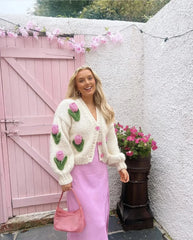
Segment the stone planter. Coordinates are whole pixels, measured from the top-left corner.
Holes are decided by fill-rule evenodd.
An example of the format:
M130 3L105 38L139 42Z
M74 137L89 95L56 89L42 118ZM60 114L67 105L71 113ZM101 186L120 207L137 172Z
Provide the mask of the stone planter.
M149 207L148 192L148 184L147 184L150 167L151 155L147 157L140 157L134 160L127 157L126 162L128 171L130 176L130 182L122 184L122 191L120 201L117 205L117 212L122 224L124 231L131 230L136 230L148 228L153 228L153 217L151 211Z

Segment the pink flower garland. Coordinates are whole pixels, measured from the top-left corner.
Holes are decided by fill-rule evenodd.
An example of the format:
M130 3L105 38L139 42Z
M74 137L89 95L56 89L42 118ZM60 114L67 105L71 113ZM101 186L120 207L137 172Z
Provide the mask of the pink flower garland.
M4 28L0 27L0 38L3 37L8 36L12 38L17 38L18 34L25 38L29 37L29 34L33 36L36 40L37 39L40 32L44 32L50 42L54 40L57 40L58 45L62 48L63 47L65 42L68 42L70 47L77 53L79 54L87 52L98 49L100 46L105 44L109 42L113 42L115 44L122 43L123 39L121 34L119 33L121 32L111 33L108 28L105 28L106 32L105 34L94 37L92 39L91 43L86 46L85 47L85 42L77 43L74 39L67 37L60 37L61 31L61 30L57 28L51 32L47 31L46 32L46 28L40 29L41 28L31 21L29 21L26 26L27 27L17 27L16 31L15 32L4 30Z

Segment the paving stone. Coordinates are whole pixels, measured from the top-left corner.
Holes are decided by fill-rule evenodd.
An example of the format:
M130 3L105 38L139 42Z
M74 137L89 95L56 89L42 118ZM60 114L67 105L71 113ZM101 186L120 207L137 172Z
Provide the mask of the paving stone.
M121 227L119 218L116 216L110 216L109 219L109 223L108 232L113 232L117 231L122 230L122 227Z
M0 234L0 240L13 240L13 235L11 234Z
M37 228L30 229L30 230L22 232L19 233L16 239L17 240L62 240L60 239L66 240L66 234L65 232L55 231L52 224L50 225L48 225Z
M133 231L135 230L125 232L123 231L118 217L114 216L110 216L109 221L109 240L163 240L162 234L160 230L155 226L154 228L150 229L139 230ZM31 228L27 230L22 230L12 233L4 234L0 234L0 240L62 240L60 239L65 240L67 239L67 235L65 232L55 231L53 227L53 224L47 224L47 225L39 227Z
M109 240L163 240L162 233L155 227L151 229L139 230L133 230L125 232L124 231L122 232L111 234L109 236Z

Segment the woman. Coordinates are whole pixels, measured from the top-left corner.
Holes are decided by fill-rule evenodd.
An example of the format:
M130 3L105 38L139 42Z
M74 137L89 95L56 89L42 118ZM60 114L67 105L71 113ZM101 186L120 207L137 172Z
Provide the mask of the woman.
M106 164L117 167L122 182L129 182L129 176L126 167L124 154L119 151L113 123L114 119L114 112L107 103L102 89L102 85L100 80L90 67L83 67L76 70L69 83L67 94L67 98L60 103L55 113L51 139L51 165L53 169L59 176L59 183L63 191L67 191L67 200L68 210L72 211L79 208L70 189L73 187L83 207L85 218L86 226L82 233L68 233L68 240L108 240L108 229L109 203L108 174Z

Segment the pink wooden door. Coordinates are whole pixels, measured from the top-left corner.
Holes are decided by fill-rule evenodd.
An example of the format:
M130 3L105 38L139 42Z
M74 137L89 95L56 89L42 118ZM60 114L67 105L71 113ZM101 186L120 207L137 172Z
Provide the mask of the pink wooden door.
M60 188L57 182L57 178L54 174L49 165L49 137L53 115L57 105L65 96L69 79L76 68L84 63L84 56L75 54L67 45L63 49L58 48L57 43L50 44L47 39L42 37L38 41L32 38L25 39L21 38L14 39L6 38L0 40L1 68L1 89L0 96L2 101L0 105L1 109L1 150L0 154L2 167L0 167L1 174L0 195L0 215L3 211L1 222L4 222L10 216L55 209L57 200L59 196ZM82 40L80 35L77 39ZM6 207L7 210L2 210Z

